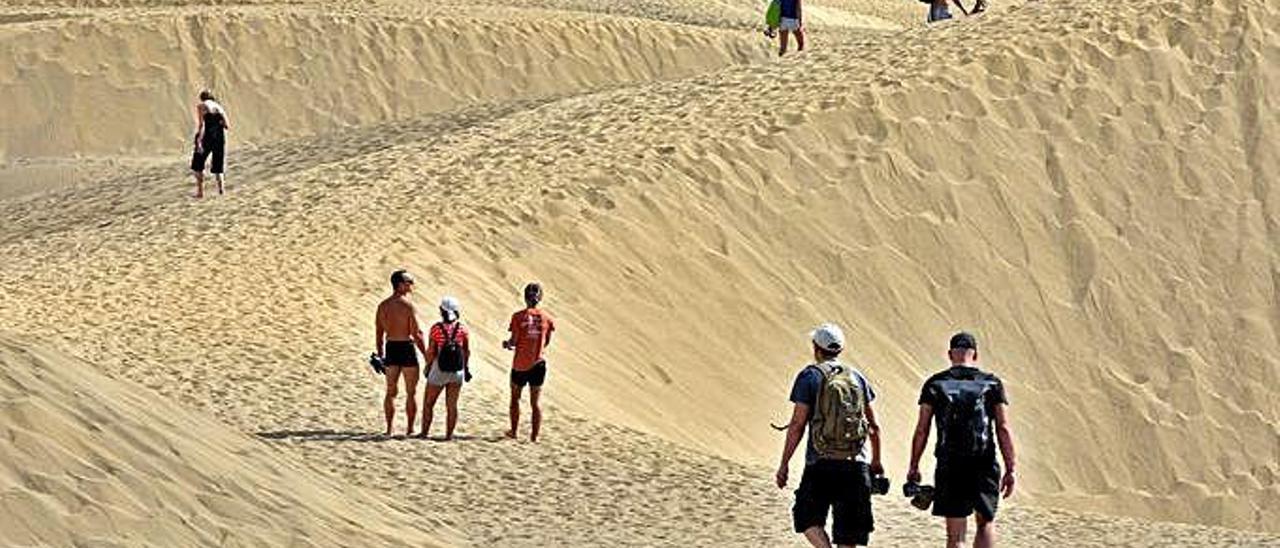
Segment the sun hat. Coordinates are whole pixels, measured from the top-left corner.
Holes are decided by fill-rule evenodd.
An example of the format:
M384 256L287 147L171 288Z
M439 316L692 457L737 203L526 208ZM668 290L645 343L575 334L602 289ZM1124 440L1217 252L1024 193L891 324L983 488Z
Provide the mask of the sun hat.
M816 328L811 334L812 342L820 348L828 352L839 352L843 350L845 345L845 337L842 331L837 325L829 323L824 323Z
M446 296L441 301L439 308L445 320L451 322L457 320L460 315L460 305L457 299L451 296Z

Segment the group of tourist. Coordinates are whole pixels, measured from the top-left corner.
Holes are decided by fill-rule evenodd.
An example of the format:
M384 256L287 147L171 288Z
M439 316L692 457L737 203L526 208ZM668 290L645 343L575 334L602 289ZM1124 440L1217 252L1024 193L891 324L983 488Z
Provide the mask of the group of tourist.
M765 34L772 38L776 34L779 40L779 56L783 56L788 52L790 35L795 34L797 51L803 51L805 47L802 0L772 0L766 12ZM926 21L932 23L952 19L950 8L952 4L966 16L979 14L987 10L987 0L975 0L972 9L966 9L960 0L919 0L929 6Z
M877 395L865 374L838 359L845 348L845 336L838 326L823 324L811 334L814 363L801 370L791 389L792 412L781 462L774 479L780 489L787 485L791 458L808 431L804 470L793 509L794 528L817 547L866 545L874 528L871 495L888 493L888 485L880 458L882 433L872 404ZM1003 383L994 375L978 368L978 343L973 335L961 332L951 338L948 354L952 367L929 378L922 388L904 492L916 506L946 518L947 548L964 546L969 516L976 514L975 548L994 547L996 509L1001 496L1011 496L1015 483L1015 459ZM390 275L392 294L377 306L374 351L369 360L374 369L385 376L385 435L392 435L401 382L406 392L407 436L415 435L418 377L420 370L426 383L419 437L428 437L438 399L444 393L446 402L445 441L454 439L461 387L472 379L470 334L461 320L461 305L456 298L445 296L438 305L439 319L423 334L413 300L414 277L402 269ZM509 439L518 437L523 391L528 387L531 412L530 441L538 441L542 419L539 398L548 371L544 354L556 326L549 315L538 308L544 295L540 284L530 283L523 289L525 308L512 315L502 347L514 353L510 375ZM204 168L208 160L220 195L224 190L224 158L229 115L209 90L200 91L191 168L195 178L197 199L204 196ZM801 0L776 0L768 32L779 31L779 55L787 53L790 33L795 35L798 51L805 47ZM935 422L937 427L935 486L922 485L919 464ZM922 0L930 4L929 22L950 19L949 1L968 14L985 10L985 0L978 0L970 12L955 0ZM830 537L825 529L829 512L833 522ZM1003 474L996 458L997 447L1004 460Z
M393 430L399 386L402 379L407 395L405 410L407 421L406 435L413 437L417 412L417 384L420 370L426 382L421 427L417 435L422 438L428 437L434 417L434 409L441 393L445 394L446 406L445 440L453 440L458 418L458 401L463 384L471 380L470 362L471 352L469 332L461 321L461 305L455 297L445 296L439 304L439 320L431 325L425 337L419 323L417 309L410 297L416 281L407 271L397 270L389 277L393 293L378 305L375 323L375 351L369 359L374 369L385 376L386 388L383 404L386 425L385 434L390 436ZM556 326L550 316L538 308L544 294L539 283L530 283L524 289L525 308L512 315L508 328L510 336L502 342L503 348L514 352L510 377L511 398L509 412L510 428L505 434L510 438L517 438L523 390L529 388L531 413L531 441L538 441L542 419L539 398L547 373L544 351L551 341ZM418 360L419 353L424 357L425 372Z
M810 334L814 361L800 370L791 388L792 417L785 427L786 438L775 482L780 489L788 485L790 459L806 436L805 466L792 511L795 531L804 535L816 548L866 546L874 527L872 494L886 494L890 488L881 460L882 433L873 404L878 397L865 373L839 359L847 347L844 332L834 324L822 324ZM995 544L995 516L1000 499L1014 492L1016 459L1007 410L1008 400L1001 379L978 366L978 342L974 335L963 331L951 337L947 351L950 367L930 377L921 388L904 492L916 506L946 519L947 548L961 548L966 541L969 516L975 516L974 548L992 548ZM453 296L440 299L438 320L423 334L412 299L415 280L406 270L396 270L390 277L392 294L377 306L375 326L375 351L369 361L385 378L385 435L392 435L400 381L406 389L407 436L414 436L418 375L422 368L417 355L424 356L426 388L419 438L429 436L436 403L442 392L446 397L445 441L453 439L458 417L457 405L462 385L470 380L470 335L461 321L461 306ZM539 308L544 293L539 283L529 283L523 290L525 307L512 315L503 348L514 352L510 377L509 438L517 438L523 390L530 389L531 441L538 441L542 417L538 399L548 370L543 354L556 327L550 316ZM935 423L938 431L934 485L923 485L919 465ZM831 536L825 530L829 513L833 519ZM997 460L997 449L1003 458L1003 472Z
M786 439L775 480L779 489L787 486L790 461L807 429L806 463L793 508L794 528L818 548L867 545L874 527L871 494L886 494L890 488L881 461L882 433L872 404L878 397L867 377L858 369L839 360L847 345L841 328L827 323L812 332L811 340L814 362L800 370L791 390L792 417L785 429ZM946 519L947 548L964 547L969 516L975 516L974 548L989 548L995 546L995 515L1000 498L1014 493L1016 461L1003 383L997 376L978 367L978 342L972 334L962 332L950 337L948 355L951 366L927 379L918 398L919 412L912 440L904 495L912 498L913 505ZM923 485L919 465L935 422L938 432L934 486ZM829 537L825 529L828 513L832 514L832 532ZM1003 475L996 459L997 446L1004 462Z

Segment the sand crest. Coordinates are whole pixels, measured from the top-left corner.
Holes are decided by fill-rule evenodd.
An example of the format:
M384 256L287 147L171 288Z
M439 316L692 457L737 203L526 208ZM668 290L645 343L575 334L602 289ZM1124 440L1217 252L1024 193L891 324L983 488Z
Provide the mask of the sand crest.
M41 2L7 7L0 32L0 85L9 115L0 126L0 328L60 350L69 370L97 370L143 395L169 400L177 415L216 418L226 447L261 446L322 470L313 481L383 504L389 496L456 532L404 532L478 545L777 546L799 541L788 529L789 494L768 485L781 439L766 426L784 417L788 384L806 359L806 331L821 320L844 324L855 361L878 386L889 473L901 479L920 381L943 365L942 345L956 328L977 331L986 364L1007 380L1022 458L1022 491L1009 507L1006 540L1013 546L1277 545L1280 499L1280 308L1277 171L1280 11L1267 0L1219 0L1209 4L1085 0L999 5L984 16L923 28L919 3L871 8L859 0L815 2L811 51L778 60L756 29L758 10L711 0L495 1L482 4L388 2L288 5ZM363 364L386 274L402 266L419 274L418 301L428 312L442 293L457 295L476 340L477 382L464 389L462 443L366 442L380 424L380 381ZM508 356L497 347L522 283L542 280L562 332L552 350L547 443L502 443ZM189 200L183 159L193 79L216 74L234 118L230 196ZM892 499L883 501L878 543L899 547L938 544L939 524ZM244 476L250 495L269 490L278 477ZM177 527L155 540L206 542ZM124 441L98 440L104 451L134 451ZM318 539L360 534L316 526ZM87 522L58 534L99 531ZM169 443L179 429L148 433ZM301 494L296 507L328 501Z

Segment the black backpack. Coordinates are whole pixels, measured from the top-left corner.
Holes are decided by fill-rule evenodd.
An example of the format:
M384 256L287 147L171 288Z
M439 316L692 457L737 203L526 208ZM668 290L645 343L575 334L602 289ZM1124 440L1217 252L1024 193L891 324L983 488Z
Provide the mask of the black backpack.
M450 373L454 373L463 370L465 363L464 353L461 346L456 340L457 333L461 328L460 322L454 324L454 328L451 333L447 328L447 324L441 324L441 330L445 336L445 341L438 354L438 365L441 371Z
M965 379L945 379L936 381L939 389L939 394L945 401L938 417L939 431L938 454L945 457L962 458L982 456L994 448L992 432L992 421L988 411L987 396L993 383L992 379L980 377Z

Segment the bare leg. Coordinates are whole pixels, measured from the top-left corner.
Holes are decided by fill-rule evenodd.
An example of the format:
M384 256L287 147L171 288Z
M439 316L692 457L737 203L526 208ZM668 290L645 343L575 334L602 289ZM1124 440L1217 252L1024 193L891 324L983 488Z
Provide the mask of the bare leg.
M946 518L947 540L947 548L963 548L967 531L967 518Z
M429 383L426 388L425 395L421 436L425 438L429 435L430 427L434 417L434 407L443 389L443 386L436 386Z
M386 389L384 399L384 410L386 425L385 435L391 436L393 423L395 412L395 399L397 395L398 383L400 375L400 366L387 366L384 372L386 383Z
M220 196L224 194L224 175L220 173L214 175L215 181L217 186L217 190ZM800 49L803 49L802 45Z
M789 35L789 30L780 30L779 37L780 45L779 52L779 56L783 56L787 51L788 47Z
M523 388L513 383L511 386L511 394L509 410L510 423L511 429L505 433L507 437L514 439L518 430L520 414L520 400Z
M447 418L446 440L452 440L458 417L458 402L460 394L461 383L452 383L445 386L446 394Z
M806 538L814 548L831 548L831 542L825 530L819 526L815 526L807 529L803 533Z
M976 529L974 543L974 548L994 548L997 538L995 522L985 520L981 515L975 516L976 524Z
M531 405L531 441L536 442L539 436L542 417L539 400L540 398L541 387L530 387Z
M405 407L408 420L408 425L406 435L412 437L417 412L416 395L416 387L418 380L418 374L419 368L413 367L411 368L402 368L402 373L404 378L407 394L408 395Z
M196 186L196 191L195 198L203 198L203 189L204 175L202 171L192 171L195 180Z
M802 28L796 30L795 33L797 45L797 51L802 51L805 49L805 45L804 32Z

